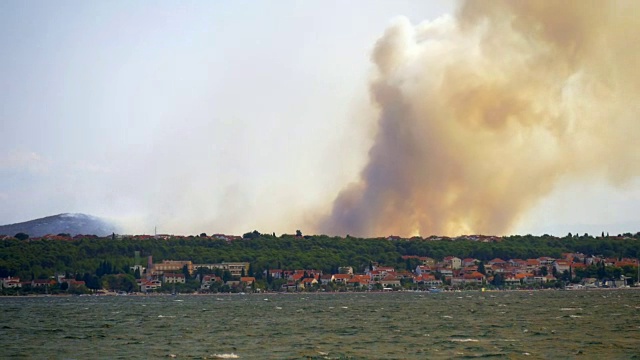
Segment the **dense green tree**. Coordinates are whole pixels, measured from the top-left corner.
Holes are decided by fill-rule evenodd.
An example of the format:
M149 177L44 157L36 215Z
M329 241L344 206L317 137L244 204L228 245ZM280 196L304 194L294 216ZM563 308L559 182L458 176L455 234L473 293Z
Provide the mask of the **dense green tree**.
M228 281L232 280L233 277L232 276L231 272L227 270L226 269L223 273L222 278L225 283Z
M21 232L19 232L14 236L16 239L24 241L25 240L29 239L29 235L25 233Z
M497 287L500 287L504 285L504 278L502 274L498 273L499 274L495 274L491 283L493 285Z
M543 276L547 276L548 274L548 270L547 266L542 266L540 269L541 275Z
M477 271L482 274L486 275L486 271L483 260L478 263Z

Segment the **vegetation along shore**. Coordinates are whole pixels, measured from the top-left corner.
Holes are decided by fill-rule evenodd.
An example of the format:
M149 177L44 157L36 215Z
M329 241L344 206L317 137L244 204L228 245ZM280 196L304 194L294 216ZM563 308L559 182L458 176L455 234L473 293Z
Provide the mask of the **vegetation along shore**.
M323 235L304 236L300 231L290 235L262 234L254 230L241 236L217 234L210 236L204 233L192 236L158 235L115 235L100 237L89 235L70 236L62 234L31 238L26 233L0 237L0 295L119 293L245 293L271 291L304 292L384 291L405 290L442 291L459 289L622 288L637 286L640 249L640 233L629 233L612 236L603 233L598 236L569 234L564 237L544 236L481 236L403 238L392 236L381 238L330 237Z

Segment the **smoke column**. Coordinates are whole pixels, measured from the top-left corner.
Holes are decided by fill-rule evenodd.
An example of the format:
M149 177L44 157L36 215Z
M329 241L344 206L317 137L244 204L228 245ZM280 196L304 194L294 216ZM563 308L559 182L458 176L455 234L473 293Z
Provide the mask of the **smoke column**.
M377 73L370 86L371 100L379 112L375 139L359 181L342 190L333 203L331 213L318 224L317 230L324 233L357 236L410 235L505 234L528 209L552 190L559 179L584 176L601 176L618 185L640 174L640 151L638 147L640 103L640 3L635 1L505 1L473 1L462 3L457 14L414 26L406 19L398 18L376 43L372 56Z

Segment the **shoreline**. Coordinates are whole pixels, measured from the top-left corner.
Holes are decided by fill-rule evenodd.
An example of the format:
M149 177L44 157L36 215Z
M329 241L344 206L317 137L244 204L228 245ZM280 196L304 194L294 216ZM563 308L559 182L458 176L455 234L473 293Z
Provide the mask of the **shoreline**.
M292 295L330 295L369 294L395 294L400 293L423 294L431 294L435 295L439 294L460 293L496 293L519 292L549 292L547 291L572 292L629 291L640 290L640 287L626 287L624 288L592 288L570 289L486 289L483 292L481 289L467 290L442 290L436 293L428 291L414 291L410 290L400 291L364 291L358 292L354 291L334 292L271 292L249 293L179 293L175 294L165 293L131 293L123 294L115 293L85 294L76 295L70 294L36 294L14 295L0 295L0 298L37 298L56 297L56 298L65 297L149 297L206 296L256 296L279 295L287 296Z

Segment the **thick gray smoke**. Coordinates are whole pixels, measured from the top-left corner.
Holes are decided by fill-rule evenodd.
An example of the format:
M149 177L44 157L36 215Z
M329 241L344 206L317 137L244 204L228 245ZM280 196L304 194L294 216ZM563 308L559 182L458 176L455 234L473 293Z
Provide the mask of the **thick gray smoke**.
M468 233L505 234L523 214L554 188L560 178L580 176L604 176L616 185L640 174L640 153L638 146L640 103L640 3L635 1L505 1L473 1L462 3L457 15L415 25L400 17L377 42L372 57L378 73L370 86L372 101L379 111L377 134L359 181L345 188L334 201L331 213L318 224L317 232L363 236L431 234L452 235Z

